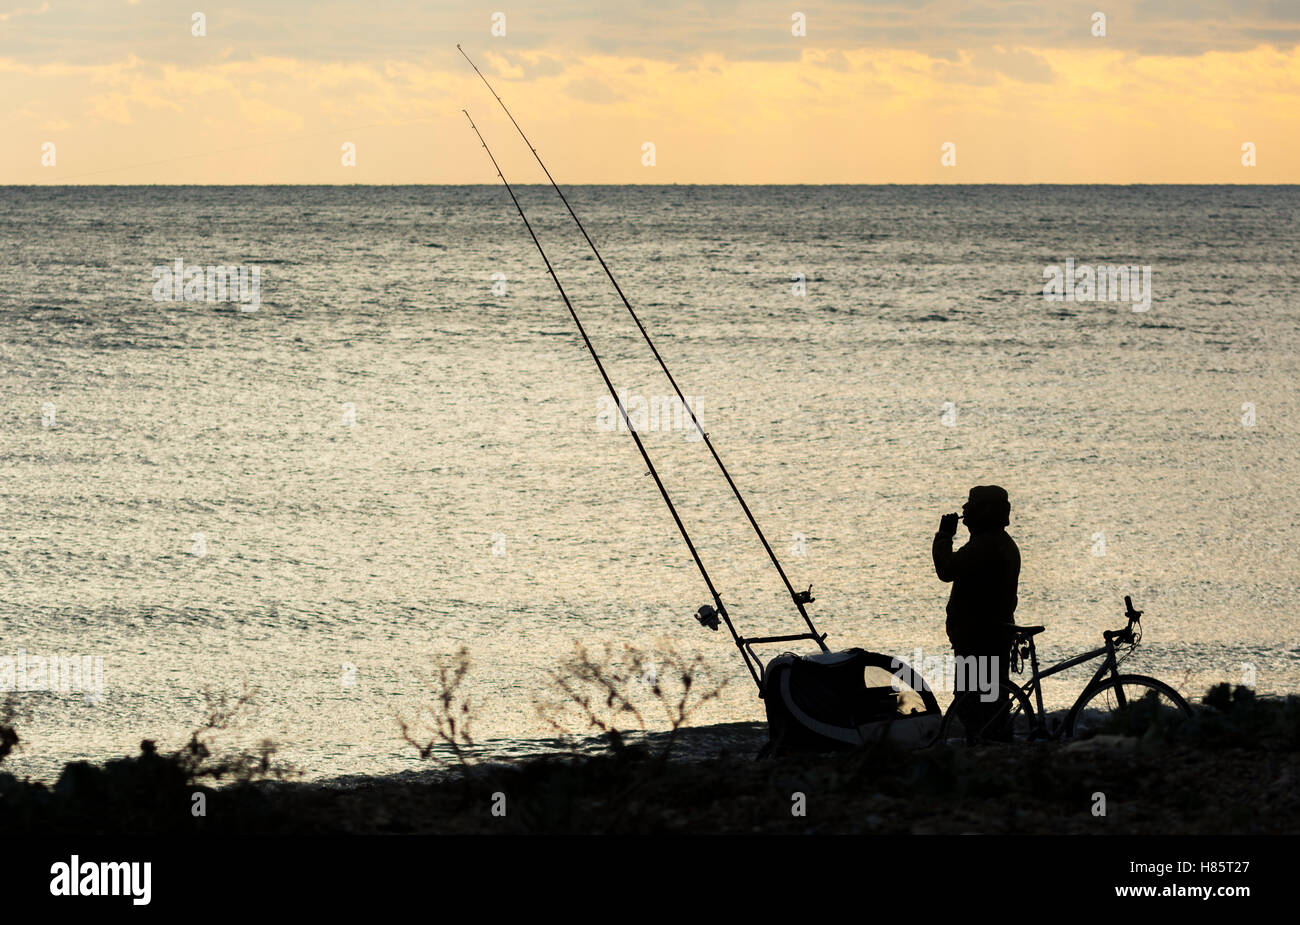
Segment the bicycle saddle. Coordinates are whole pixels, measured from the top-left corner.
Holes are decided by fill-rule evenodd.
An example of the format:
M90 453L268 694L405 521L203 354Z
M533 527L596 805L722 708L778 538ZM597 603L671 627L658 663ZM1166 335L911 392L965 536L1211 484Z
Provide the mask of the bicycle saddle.
M1033 636L1045 631L1045 626L1022 626L1012 623L1004 624L1005 628L1013 630L1019 635L1029 637Z

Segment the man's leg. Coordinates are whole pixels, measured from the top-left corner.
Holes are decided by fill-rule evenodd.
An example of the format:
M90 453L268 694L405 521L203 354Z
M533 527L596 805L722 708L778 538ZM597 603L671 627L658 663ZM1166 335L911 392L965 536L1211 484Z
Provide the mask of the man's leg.
M968 652L963 652L954 648L955 659L954 674L954 697L953 706L965 731L967 741L971 742L986 737L984 727L986 719L981 701L978 666L978 656Z

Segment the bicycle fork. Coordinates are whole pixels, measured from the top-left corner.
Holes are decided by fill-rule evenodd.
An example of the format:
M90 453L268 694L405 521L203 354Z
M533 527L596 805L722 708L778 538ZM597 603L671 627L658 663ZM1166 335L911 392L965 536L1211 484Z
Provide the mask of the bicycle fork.
M1041 681L1039 677L1039 665L1033 635L1027 638L1030 662L1031 679L1034 689L1035 703L1040 723L1044 731L1050 733L1047 724L1047 717L1045 712Z

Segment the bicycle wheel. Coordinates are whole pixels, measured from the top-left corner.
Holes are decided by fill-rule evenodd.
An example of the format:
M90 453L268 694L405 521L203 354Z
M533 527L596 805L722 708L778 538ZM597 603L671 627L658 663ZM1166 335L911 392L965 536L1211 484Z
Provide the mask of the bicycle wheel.
M1026 741L1036 735L1038 726L1032 706L1026 694L1016 685L1004 682L999 686L1007 701L1007 709L1000 715L989 715L986 707L982 712L979 691L959 695L948 708L936 737L930 744L944 744L957 746Z
M1066 737L1088 735L1103 731L1125 734L1141 734L1154 722L1164 722L1176 716L1191 717L1191 707L1181 695L1169 685L1153 678L1136 675L1122 675L1106 680L1085 692L1069 713L1064 732Z

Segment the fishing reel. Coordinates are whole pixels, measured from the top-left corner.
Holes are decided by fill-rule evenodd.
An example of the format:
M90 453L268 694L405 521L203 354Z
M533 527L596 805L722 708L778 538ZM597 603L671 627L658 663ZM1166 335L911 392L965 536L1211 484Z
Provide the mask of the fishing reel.
M812 585L810 584L807 590L794 593L794 600L796 604L811 604L815 599L811 592Z
M703 626L715 631L719 630L720 622L720 617L717 611L711 606L706 604L700 607L695 615L698 622Z

